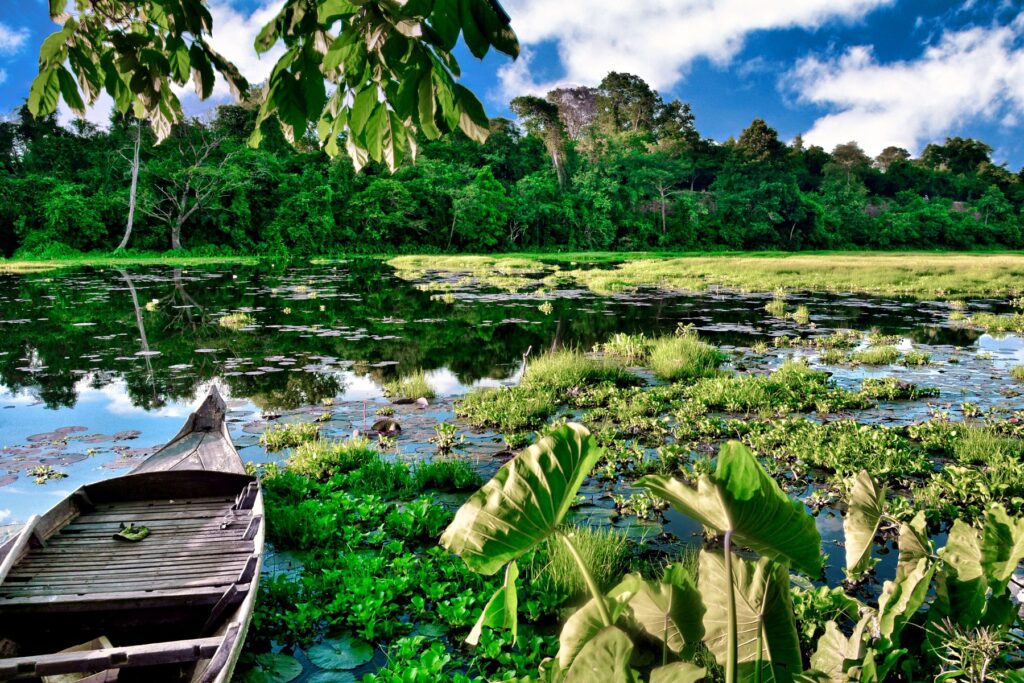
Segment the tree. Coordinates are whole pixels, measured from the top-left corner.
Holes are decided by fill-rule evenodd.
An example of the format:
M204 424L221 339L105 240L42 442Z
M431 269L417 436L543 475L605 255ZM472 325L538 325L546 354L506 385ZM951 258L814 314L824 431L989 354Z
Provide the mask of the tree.
M931 168L942 170L947 170L955 174L975 173L981 163L990 162L992 149L988 144L971 138L947 137L944 145L932 144L927 145L922 154L922 161Z
M777 131L766 124L763 119L755 118L750 125L741 134L735 146L737 152L747 161L761 163L777 163L782 160L786 146L779 140Z
M659 95L640 77L627 73L611 72L602 80L597 89L597 119L602 131L609 134L651 132L654 128L656 117L662 104Z
M458 129L480 142L487 137L488 120L478 99L455 79L460 70L452 53L461 35L473 56L483 58L491 48L516 58L520 49L508 17L496 0L410 2L330 0L313 4L306 0L287 0L277 16L258 34L254 48L264 54L280 41L285 47L266 84L251 143L257 145L271 126L278 126L290 142L300 139L312 121L327 153L337 155L342 137L357 169L373 158L394 170L407 154L415 156L417 134L433 139ZM49 0L50 17L62 27L45 40L40 50L39 73L30 87L28 107L36 117L55 112L59 98L80 116L106 90L120 113L148 119L159 142L170 137L173 125L185 119L174 87L192 82L203 100L212 94L217 73L224 78L238 98L246 93L250 86L234 65L208 45L214 21L203 0L102 0L75 0L75 14L66 12L66 0ZM329 94L324 81L337 86Z
M540 138L544 143L552 162L560 188L564 189L565 183L564 152L566 137L566 131L560 118L558 106L546 100L532 96L522 96L514 98L511 102L511 109L520 117L527 132Z
M598 91L594 88L581 86L573 87L557 88L547 93L546 99L557 106L559 115L568 137L573 140L579 140L594 122L598 111Z
M893 163L897 161L908 161L911 157L910 153L906 149L894 146L888 146L879 153L875 158L874 163L876 167L883 172L886 172Z
M200 123L180 127L175 130L176 153L172 158L150 163L149 173L152 177L152 195L144 210L150 216L168 226L170 230L171 250L182 249L181 235L183 227L196 212L207 207L218 197L244 182L243 178L231 173L227 165L238 152L234 151L223 152L222 147L225 137L213 133Z
M453 203L453 219L447 248L451 247L457 233L460 238L460 248L469 251L482 251L494 249L499 243L504 233L508 219L509 203L504 189L493 176L489 167L483 167L476 175L473 182L458 192Z
M136 205L138 181L140 164L141 132L141 124L137 119L132 126L134 131L133 150L133 154L130 163L130 184L128 213L125 230L123 237L116 250L122 250L126 248L130 239L133 230Z
M836 172L843 175L848 186L854 176L858 177L870 167L871 160L854 140L847 143L836 145L831 154L831 163L825 166L826 175L830 172Z

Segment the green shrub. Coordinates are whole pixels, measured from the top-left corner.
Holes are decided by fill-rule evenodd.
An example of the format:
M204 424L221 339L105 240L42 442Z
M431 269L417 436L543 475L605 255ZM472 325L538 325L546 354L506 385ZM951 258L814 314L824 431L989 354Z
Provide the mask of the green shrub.
M648 358L648 364L658 378L668 381L674 381L713 376L727 357L711 345L700 340L694 332L686 331L679 335L659 338L653 341Z
M328 442L319 440L306 442L298 446L287 461L287 467L295 473L317 480L324 480L336 474L352 471L379 457L377 452L366 437L355 437L349 440Z
M431 399L435 397L436 393L429 383L424 372L421 370L384 384L384 392L391 398L412 399L424 398Z

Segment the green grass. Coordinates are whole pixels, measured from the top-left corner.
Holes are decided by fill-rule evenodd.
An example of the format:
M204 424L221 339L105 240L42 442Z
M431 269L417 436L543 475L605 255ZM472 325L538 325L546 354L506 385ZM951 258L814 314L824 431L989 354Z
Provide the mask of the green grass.
M511 387L475 389L456 405L456 413L470 422L473 426L481 428L494 428L505 434L511 434L539 428L556 412L557 404L553 391L541 388Z
M867 348L851 352L847 358L848 362L855 364L870 365L889 365L897 362L900 358L900 352L895 346L872 346Z
M260 444L264 446L266 450L272 452L287 448L293 448L319 437L319 425L312 423L294 423L292 424L275 424L268 428L260 437Z
M1017 313L1009 315L1000 315L984 313L980 313L971 316L965 319L966 324L980 329L993 334L1024 333L1024 313Z
M317 440L304 442L297 447L287 461L287 468L299 475L322 481L336 474L352 471L379 457L377 451L366 438L358 437L343 441L327 441Z
M538 389L548 389L559 393L607 382L619 385L627 385L639 383L639 378L618 364L605 359L592 357L576 350L560 350L544 354L529 362L522 381L522 387Z
M609 590L630 568L631 551L628 538L612 529L596 529L579 526L570 526L564 530L571 538L586 566L590 568L595 581L602 590ZM570 600L576 600L587 594L587 588L574 560L564 543L553 537L545 543L544 550L533 562L545 562L540 568L534 567L536 574L535 580L541 590L564 596Z
M668 381L674 381L713 376L727 357L715 347L700 340L694 332L688 330L676 336L658 338L652 342L647 361L648 365L658 378Z
M417 464L412 471L413 483L419 491L434 490L452 492L474 490L481 484L479 476L470 461L462 458L446 458Z
M1009 375L1015 380L1019 382L1024 382L1024 366L1020 365L1010 368Z
M628 363L642 362L647 356L653 342L642 333L637 334L617 333L606 342L597 345L596 350L610 356L617 357Z
M27 259L7 260L0 258L0 273L12 273L17 274L47 271L65 268L144 265L168 265L185 267L236 263L250 265L259 262L256 256L217 256L211 257L180 255L176 256L172 253L155 252L128 255L92 254L85 254L71 258L49 259Z
M861 393L866 396L873 399L890 401L897 400L913 400L938 396L940 392L936 387L920 387L914 384L900 380L894 377L883 377L881 378L867 378L862 382Z
M430 385L423 370L415 372L384 384L384 392L393 399L413 399L424 398L431 399L435 397L435 391Z
M838 388L829 379L826 373L813 370L803 363L791 361L786 363L770 375L750 375L728 376L703 379L694 383L689 392L690 399L704 410L715 410L736 413L752 413L766 415L814 411L825 413L841 410L868 407L872 403L864 396Z

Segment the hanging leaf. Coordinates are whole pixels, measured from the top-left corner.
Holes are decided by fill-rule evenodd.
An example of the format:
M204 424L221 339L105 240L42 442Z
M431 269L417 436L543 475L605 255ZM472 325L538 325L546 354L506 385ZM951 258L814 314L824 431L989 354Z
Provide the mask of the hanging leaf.
M695 683L704 679L707 673L705 668L697 666L689 662L676 662L652 670L650 677L650 683Z
M62 66L58 66L57 72L59 87L62 96L69 107L77 116L85 116L85 105L80 96L78 89L77 83L73 75Z
M789 575L785 564L762 557L756 563L733 556L732 563L736 612L737 640L737 670L739 681L791 681L803 668L789 588ZM699 585L706 610L703 621L705 632L704 642L723 667L727 656L727 636L729 628L728 606L728 583L723 554L702 550L700 554Z
M614 626L609 626L604 628L584 646L565 675L565 683L591 683L598 681L605 683L634 683L639 680L629 665L634 647L632 642L626 633Z
M828 621L825 626L825 632L818 640L816 649L810 659L812 668L824 674L828 680L837 683L845 683L848 679L846 673L848 669L862 661L866 650L864 632L872 615L867 615L860 620L849 638L845 636L834 621Z
M858 578L873 566L871 551L884 511L886 488L876 483L866 470L862 470L857 477L851 493L848 510L843 522L846 550L846 570L849 577Z
M899 556L897 570L897 580L915 568L921 559L931 557L933 553L933 546L927 534L925 515L924 511L919 511L909 523L901 523L898 542Z
M927 558L923 558L899 580L885 582L879 600L878 616L879 632L893 643L897 645L903 628L923 604L928 592L935 567Z
M343 637L327 640L310 648L307 653L311 662L322 669L337 670L348 670L356 668L368 662L373 658L374 650L373 646L359 639L343 636Z
M518 626L517 614L518 604L517 591L515 583L519 573L515 560L511 561L506 567L504 582L491 597L466 640L470 645L478 645L483 626L508 629L512 632L513 640L513 646L516 642L518 633Z
M637 482L670 503L675 509L720 532L731 531L735 542L749 547L770 558L786 560L809 575L816 576L821 573L820 537L813 518L799 502L791 500L762 468L750 450L739 442L731 441L721 447L714 475L701 475L695 489L669 476L645 476Z
M35 116L45 116L55 112L60 92L60 85L58 73L62 68L60 66L39 72L30 88L27 104L30 112Z
M212 66L201 46L197 43L193 43L189 50L190 62L192 69L192 75L195 85L197 95L202 99L208 98L212 93L215 81L215 77Z
M584 480L600 456L600 451L588 430L581 425L570 423L554 430L507 463L459 509L454 520L441 537L441 544L462 558L471 570L485 574L494 574L506 563L517 558L550 536L563 521Z
M454 89L455 105L459 113L458 126L469 138L477 142L482 143L486 141L489 135L489 120L482 105L472 92L460 84L455 84Z

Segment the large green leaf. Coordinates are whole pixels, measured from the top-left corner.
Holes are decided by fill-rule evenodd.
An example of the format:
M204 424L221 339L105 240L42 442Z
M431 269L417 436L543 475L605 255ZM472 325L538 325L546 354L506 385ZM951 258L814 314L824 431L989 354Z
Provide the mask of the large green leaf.
M583 647L566 674L565 683L591 683L598 681L605 683L633 683L638 680L629 663L634 647L632 642L626 633L614 626L609 626L604 628Z
M569 617L560 632L557 659L560 668L568 669L585 645L605 627L596 598L591 598L585 605ZM632 574L627 576L606 595L605 603L612 624L614 625L626 610L629 602L643 583L638 575Z
M310 648L307 653L311 662L320 668L332 670L348 670L356 668L370 661L373 657L374 647L364 641L347 636L343 636L338 638L326 640Z
M923 558L918 561L917 565L895 581L886 581L879 599L878 620L880 634L895 644L899 643L900 635L904 627L925 602L935 567L928 558Z
M459 113L458 127L471 139L480 143L484 143L489 135L489 120L482 105L473 93L460 84L455 84L454 89L455 104Z
M59 88L63 98L71 110L79 116L85 116L85 105L78 91L78 85L73 75L61 65L57 69Z
M866 470L862 470L857 477L851 493L848 510L843 523L845 536L846 554L846 571L849 576L857 578L873 566L871 551L875 536L878 531L884 511L886 489L873 480Z
M919 560L933 556L933 547L928 535L925 515L924 511L919 511L909 523L903 522L900 527L898 544L899 552L897 571L897 579L911 571L917 566Z
M1024 517L1011 518L1002 505L993 505L987 510L982 535L982 543L981 562L994 596L1002 595L1006 590L1008 582L1024 558Z
M701 475L695 489L669 476L645 476L638 483L672 504L674 508L707 526L722 532L731 531L735 542L749 547L770 558L787 560L795 567L815 577L821 572L820 538L814 519L799 502L790 499L763 469L749 449L738 442L733 441L721 446L715 475Z
M303 671L302 665L298 660L291 656L283 654L266 653L257 656L253 667L245 672L240 679L246 683L287 683L297 678Z
M56 67L41 71L34 80L30 88L27 104L31 113L36 116L47 115L55 111L60 93L60 83L58 74L62 67Z
M811 656L810 661L813 669L824 674L828 680L837 683L845 683L848 679L846 671L861 661L866 651L864 632L872 616L869 614L860 620L849 638L845 636L834 621L827 621L825 628L825 633L819 638L815 652Z
M695 665L689 662L676 662L652 670L650 678L650 683L695 683L704 679L706 675L706 669Z
M639 574L635 574L639 588L630 600L634 618L641 628L655 638L665 643L669 649L678 654L686 650L691 653L703 636L703 617L705 610L700 593L690 577L681 572L674 572L675 581L668 582L643 581Z
M550 536L563 521L578 492L579 488L599 457L600 451L586 427L571 423L556 429L508 462L460 508L451 524L441 537L441 544L461 557L472 570L489 575L496 572L509 561L517 558Z
M492 596L484 608L481 614L466 640L469 644L474 645L478 644L484 626L495 628L506 628L511 630L513 637L513 645L516 641L518 632L517 610L518 606L518 596L515 582L519 574L516 562L512 560L506 567L505 578L503 583Z
M762 557L756 562L733 557L732 564L736 610L738 677L740 681L791 681L803 668L789 588L789 575L785 564ZM699 584L706 610L703 621L705 632L704 642L723 667L727 656L727 640L729 627L728 598L729 585L725 569L724 556L720 553L701 550Z

